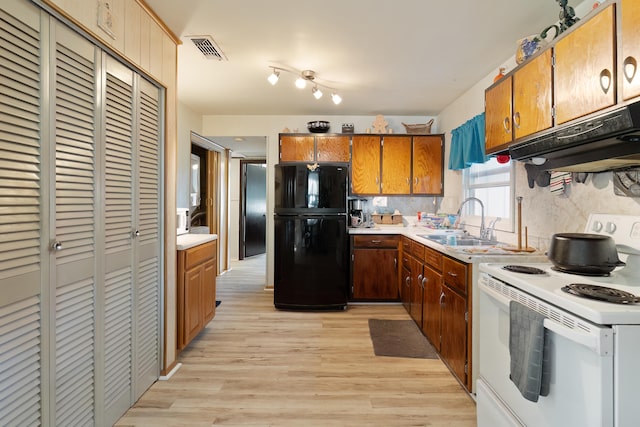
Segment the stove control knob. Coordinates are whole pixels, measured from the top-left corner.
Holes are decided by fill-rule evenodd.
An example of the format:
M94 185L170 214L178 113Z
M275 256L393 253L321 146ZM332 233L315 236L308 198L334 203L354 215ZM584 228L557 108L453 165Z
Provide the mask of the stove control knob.
M607 222L606 228L605 231L610 234L613 234L616 230L616 224L612 222Z
M603 226L601 222L599 221L595 221L592 225L592 230L595 232L599 232L602 230Z

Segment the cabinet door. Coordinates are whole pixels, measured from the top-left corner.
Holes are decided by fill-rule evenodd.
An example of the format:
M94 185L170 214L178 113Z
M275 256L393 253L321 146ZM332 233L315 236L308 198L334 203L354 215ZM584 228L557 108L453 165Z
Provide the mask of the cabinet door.
M556 59L554 79L556 98L556 106L557 124L561 124L574 119L613 105L616 100L616 83L614 69L615 38L614 23L614 5L609 5L578 28L557 42L555 48Z
M203 314L203 327L215 316L216 298L216 259L214 258L207 262L203 266L202 300Z
M437 350L440 351L441 321L441 308L440 303L441 293L441 275L428 266L424 266L423 274L425 279L423 299L423 324L422 328L424 333Z
M184 313L184 331L183 335L185 339L184 345L190 342L199 332L202 326L203 319L202 306L203 308L202 300L203 294L202 290L204 279L204 270L203 266L199 266L185 272L184 295L185 304L187 308Z
M352 139L352 155L351 170L352 194L380 194L380 177L381 141L379 136L371 135L354 135Z
M316 136L316 160L319 162L350 162L350 137L345 135L343 136Z
M486 90L485 95L485 148L487 154L495 152L506 147L512 140L512 77L508 76L501 79L498 83Z
M513 76L513 124L514 140L551 127L552 123L552 50L548 49L538 56L532 59L515 72Z
M410 166L411 164L411 137L407 136L385 136L383 140L382 155L382 183L381 192L384 194L410 194L411 186Z
M314 135L303 136L281 135L280 138L280 162L314 162Z
M422 328L423 320L423 265L418 259L411 257L411 273L410 288L411 286L410 295L410 308L409 313L420 329Z
M636 30L640 27L640 3L636 0L622 0L621 5L621 48L623 95L624 101L640 95L640 74L638 71L638 63L640 60L640 31Z
M394 300L398 298L397 275L397 249L354 249L353 254L353 299L381 300Z
M443 286L441 296L441 345L440 352L443 359L463 384L466 384L466 379L465 366L467 362L467 334L466 309L467 303L466 299L451 290L447 286Z
M444 175L443 164L443 140L441 136L413 136L412 147L413 152L412 171L413 176L412 187L412 194L429 195L441 195L443 192L443 179Z
M402 269L400 288L400 295L401 301L403 305L407 312L410 312L411 294L411 258L407 255L403 254Z

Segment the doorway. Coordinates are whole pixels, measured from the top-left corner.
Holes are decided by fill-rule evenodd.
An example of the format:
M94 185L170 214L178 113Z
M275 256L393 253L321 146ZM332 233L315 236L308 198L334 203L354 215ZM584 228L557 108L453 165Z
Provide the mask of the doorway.
M263 160L242 160L240 163L240 182L241 186L240 203L239 251L239 259L241 260L245 258L265 253L266 249L266 162Z

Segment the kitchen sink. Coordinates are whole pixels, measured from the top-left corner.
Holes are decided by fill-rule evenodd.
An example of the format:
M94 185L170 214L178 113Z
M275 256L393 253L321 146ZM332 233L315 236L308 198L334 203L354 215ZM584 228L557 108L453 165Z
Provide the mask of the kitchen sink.
M466 235L462 236L456 236L456 246L492 246L498 243L492 240L487 239L483 239L479 237ZM447 246L447 235L419 235L418 236Z

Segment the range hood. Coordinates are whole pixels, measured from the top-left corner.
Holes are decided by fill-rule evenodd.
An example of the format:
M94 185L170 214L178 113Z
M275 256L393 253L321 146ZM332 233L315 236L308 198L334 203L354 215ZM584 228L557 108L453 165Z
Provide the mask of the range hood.
M545 170L580 172L597 172L640 166L640 101L582 120L560 129L555 129L542 135L510 146L508 151L513 159L534 164L538 169Z

